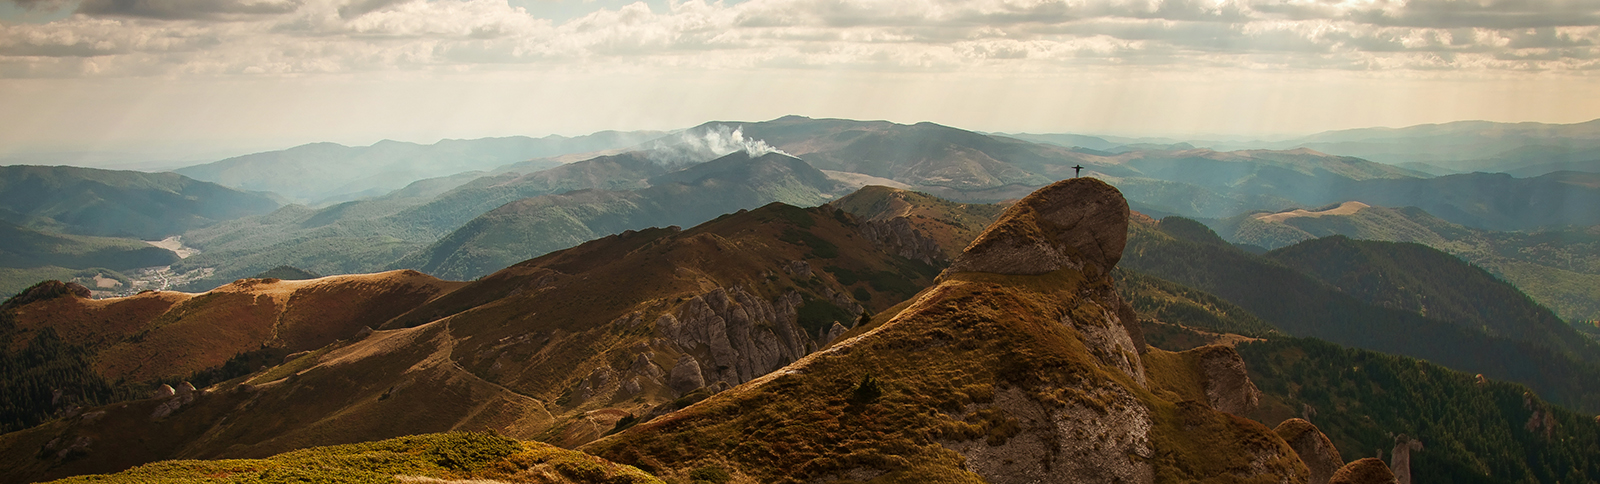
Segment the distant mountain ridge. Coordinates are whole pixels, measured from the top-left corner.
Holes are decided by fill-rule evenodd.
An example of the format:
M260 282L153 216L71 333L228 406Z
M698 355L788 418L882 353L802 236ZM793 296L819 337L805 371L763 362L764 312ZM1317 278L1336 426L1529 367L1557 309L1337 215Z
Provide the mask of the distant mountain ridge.
M432 245L397 262L395 268L411 268L448 278L469 279L492 273L515 262L579 244L584 241L619 232L668 225L691 226L730 212L780 202L801 206L815 206L833 199L842 186L802 160L776 152L752 158L748 152L741 151L682 170L652 177L649 187L633 191L618 191L591 189L528 198L503 205L469 222Z
M650 131L623 132L603 131L594 134L569 138L555 135L539 138L521 136L470 140L443 140L430 145L384 140L367 147L350 147L332 143L314 143L283 150L251 154L179 169L174 171L194 178L250 190L275 192L298 203L317 204L380 195L403 187L417 180L446 176L468 171L493 169L500 166L535 159L578 153L620 149L659 137L665 133ZM557 166L560 162L548 162L546 166Z
M0 219L24 227L82 235L156 240L221 221L269 212L281 204L266 194L241 191L171 173L148 173L59 166L55 167L19 165L0 167Z

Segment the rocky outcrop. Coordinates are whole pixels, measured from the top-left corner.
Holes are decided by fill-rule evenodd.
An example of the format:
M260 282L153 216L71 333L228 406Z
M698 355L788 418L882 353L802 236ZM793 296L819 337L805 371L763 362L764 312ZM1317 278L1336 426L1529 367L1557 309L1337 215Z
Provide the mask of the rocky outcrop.
M669 373L668 386L679 393L685 393L705 386L705 380L703 376L701 367L696 359L689 355L682 355Z
M1090 310L1092 317L1083 317L1076 312L1069 312L1063 315L1062 323L1074 327L1082 337L1086 348L1104 365L1117 368L1132 378L1141 385L1146 384L1145 368L1139 355L1143 344L1136 344L1126 328L1127 325L1117 311L1095 305L1090 305L1099 310Z
M1017 429L1009 436L941 443L966 457L966 467L989 482L999 484L1017 484L1047 482L1108 482L1151 483L1155 474L1149 460L1156 454L1149 435L1153 424L1149 410L1124 389L1116 386L1083 389L1090 398L1053 404L1039 402L1015 388L996 393L993 404L969 406L964 413L971 415L985 409Z
M1297 418L1291 418L1279 424L1274 432L1279 436L1295 451L1310 473L1308 484L1328 484L1332 477L1344 464L1342 457L1331 441L1316 426L1305 420Z
M925 235L919 230L905 217L895 217L888 220L863 222L860 227L861 233L879 249L885 252L932 265L944 262L945 258L942 249L934 239Z
M1204 387L1208 401L1214 409L1241 416L1257 408L1261 393L1249 378L1243 359L1233 348L1225 346L1210 346L1199 349L1199 367L1205 378Z
M1380 458L1363 458L1347 464L1338 470L1329 480L1329 484L1397 484L1396 478L1389 468Z
M151 398L167 398L175 395L176 393L175 389L171 386L166 384L163 384L152 392Z
M985 272L1005 274L1044 274L1064 268L1108 274L1120 259L1125 243L1130 210L1128 204L1117 189L1099 180L1091 178L1076 178L1061 181L1035 191L1009 208L957 258L948 270L955 272Z
M824 344L830 344L849 330L838 322L834 322L831 327L824 331L819 337L819 343Z
M191 383L187 382L183 382L175 389L166 385L159 389L158 393L172 392L171 396L165 401L154 409L150 417L150 421L159 420L167 417L177 410L193 402L199 393Z
M1423 450L1423 445L1421 441L1413 439L1404 434L1400 434L1395 437L1395 446L1391 453L1391 470L1398 484L1411 484L1411 476L1409 470L1409 455L1411 451Z
M679 305L673 313L662 315L657 321L657 332L682 352L695 354L704 382L724 381L732 384L739 384L775 370L802 357L816 344L814 339L797 325L797 311L802 302L801 295L791 291L771 302L766 301L736 286L732 288L718 288L687 300ZM676 367L672 371L676 376L679 371Z

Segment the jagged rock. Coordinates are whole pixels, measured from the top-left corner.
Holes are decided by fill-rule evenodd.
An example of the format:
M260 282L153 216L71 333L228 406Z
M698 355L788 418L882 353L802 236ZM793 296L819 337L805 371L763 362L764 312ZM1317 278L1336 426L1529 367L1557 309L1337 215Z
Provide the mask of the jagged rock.
M719 288L688 299L679 305L675 313L664 315L657 320L657 330L668 342L686 352L694 352L704 381L722 380L737 384L771 372L807 354L806 344L814 340L798 326L797 311L803 300L798 293L791 291L771 302L760 299L739 287ZM702 344L706 349L700 354Z
M1138 356L1141 348L1135 344L1127 329L1127 324L1117 312L1101 307L1096 317L1084 319L1074 318L1072 313L1064 314L1062 322L1077 329L1089 351L1103 364L1119 369L1143 386L1147 382L1142 359ZM1138 325L1135 319L1133 324Z
M1413 439L1404 434L1400 434L1395 437L1396 444L1391 453L1391 470L1398 484L1411 484L1411 476L1409 470L1409 455L1411 451L1423 450L1423 445L1421 441Z
M881 221L867 221L860 226L861 233L879 249L885 252L932 265L936 265L945 259L942 249L935 240L916 229L909 219L903 216Z
M1233 348L1225 346L1212 346L1202 348L1199 360L1200 368L1206 378L1204 385L1208 400L1212 407L1221 411L1241 416L1257 408L1261 393L1249 378L1242 358Z
M1126 201L1117 189L1099 180L1091 178L1075 178L1058 182L1038 190L1011 206L954 261L948 270L954 272L985 272L1005 274L1043 274L1065 268L1086 271L1090 268L1106 275L1120 259L1125 243L1130 210Z
M831 327L821 334L819 340L823 344L829 344L833 342L849 330L836 320Z
M171 385L163 384L152 392L151 398L165 398L173 396L177 393Z
M1345 465L1341 455L1334 445L1316 426L1305 420L1297 418L1291 418L1281 423L1274 431L1278 435L1295 451L1310 472L1308 484L1327 484L1335 473Z
M699 363L692 356L682 355L669 374L668 386L679 393L685 393L704 386L705 382Z
M195 392L196 388L189 382L185 381L180 384L175 390L176 394L180 396L184 396L189 395Z
M355 334L353 338L356 342L364 339L373 334L374 330L369 326L368 327L364 327Z
M1329 484L1397 484L1396 478L1389 468L1381 459L1368 457L1354 461L1340 468L1329 480Z

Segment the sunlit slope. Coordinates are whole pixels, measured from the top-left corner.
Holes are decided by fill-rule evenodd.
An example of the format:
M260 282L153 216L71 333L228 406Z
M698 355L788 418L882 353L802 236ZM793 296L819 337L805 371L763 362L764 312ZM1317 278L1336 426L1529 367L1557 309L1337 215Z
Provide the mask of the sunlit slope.
M0 438L3 456L30 456L49 441L71 442L82 436L98 442L78 460L29 464L24 475L36 477L111 471L159 459L263 456L292 449L455 429L490 429L518 437L576 445L601 436L627 415L661 414L775 369L827 344L866 314L888 308L931 283L937 268L886 252L844 211L773 205L729 215L689 230L651 229L606 237L509 268L412 309L397 304L383 309L410 310L368 335L356 331L312 353L216 386L158 418L155 410L179 397L149 399L87 410L107 412L93 419L69 418ZM253 306L214 314L245 322ZM160 440L137 440L155 432ZM218 301L233 294L219 289Z
M1263 426L1213 409L1245 394L1205 388L1213 376L1200 369L1200 354L1144 353L1130 308L1118 298L1107 275L1122 247L1128 208L1112 187L1084 178L1056 184L1014 205L929 289L881 325L759 379L585 447L596 454L663 473L717 466L761 482L804 482L817 479L942 482L998 482L1111 480L1146 481L1257 479L1300 481L1306 471L1295 452Z

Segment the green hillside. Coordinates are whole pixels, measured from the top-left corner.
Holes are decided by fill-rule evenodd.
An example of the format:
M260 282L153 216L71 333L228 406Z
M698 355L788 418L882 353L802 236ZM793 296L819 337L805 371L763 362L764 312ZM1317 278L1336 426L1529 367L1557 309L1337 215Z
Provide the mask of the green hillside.
M1429 318L1415 312L1366 303L1337 288L1280 263L1232 247L1198 222L1170 217L1157 224L1133 224L1123 263L1125 267L1213 294L1239 306L1290 335L1318 338L1344 345L1425 359L1457 370L1526 384L1551 400L1581 410L1600 409L1600 398L1593 393L1591 382L1600 379L1600 366L1594 363L1592 354L1577 355L1529 342L1550 340L1554 335L1540 334L1541 325L1520 326L1525 334L1498 336L1469 325Z
M633 191L586 190L530 198L511 203L478 217L427 248L401 259L394 267L416 269L450 279L471 279L491 273L517 262L621 231L674 225L691 226L727 213L778 202L811 207L829 201L838 185L802 160L776 153L752 158L745 152L737 152L721 158L653 179L649 188Z
M1410 471L1420 482L1483 483L1516 482L1600 482L1600 425L1592 415L1578 414L1529 394L1525 386L1494 380L1478 381L1472 374L1405 357L1340 346L1313 339L1281 338L1240 344L1237 349L1246 362L1252 380L1266 394L1261 411L1252 416L1273 427L1284 418L1306 415L1331 439L1346 460L1377 456L1388 460L1398 433L1422 441L1423 448L1411 452Z
M1440 219L1419 208L1365 207L1351 214L1289 217L1278 221L1260 220L1269 214L1251 213L1212 223L1228 241L1274 249L1320 237L1343 235L1356 239L1419 243L1455 255L1513 284L1540 304L1549 308L1565 320L1574 324L1600 320L1600 227L1547 230L1536 232L1500 232L1471 228Z
M1538 305L1513 286L1462 260L1420 244L1353 240L1340 235L1305 242L1268 253L1266 257L1311 276L1369 304L1416 313L1429 318L1461 324L1492 336L1507 338L1557 350L1583 360L1600 361L1600 345L1579 337L1578 333L1547 309Z
M33 229L82 235L134 238L156 240L221 221L269 212L280 204L265 194L239 191L172 173L150 173L70 167L24 166L0 166L0 220Z
M82 279L86 285L93 287L95 276L102 276L101 281L114 281L117 285L126 284L127 280L119 271L172 264L180 259L175 253L134 239L57 234L31 229L0 221L0 297L9 297L38 282L51 279L62 280Z

